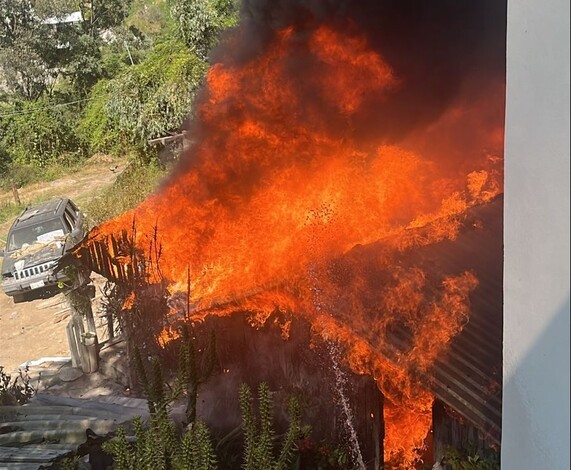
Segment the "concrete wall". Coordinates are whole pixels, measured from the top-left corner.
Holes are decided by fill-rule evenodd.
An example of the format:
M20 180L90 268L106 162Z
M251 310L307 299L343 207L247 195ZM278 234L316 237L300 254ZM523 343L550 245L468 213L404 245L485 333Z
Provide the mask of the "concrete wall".
M508 4L508 41L506 139L504 325L504 384L502 470L557 469L569 468L569 383L570 372L569 346L570 278L569 265L570 171L569 120L569 0L551 0L547 2L532 0L510 0Z

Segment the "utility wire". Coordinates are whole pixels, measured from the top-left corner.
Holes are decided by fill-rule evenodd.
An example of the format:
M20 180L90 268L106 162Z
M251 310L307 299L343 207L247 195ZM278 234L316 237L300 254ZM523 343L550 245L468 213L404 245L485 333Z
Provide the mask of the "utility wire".
M22 111L16 111L4 114L0 114L0 118L16 116L22 115L31 114L37 111L56 108L56 107L69 105L92 100L95 98L90 96L90 98L86 98L78 100L63 103L59 103L49 106L39 107Z

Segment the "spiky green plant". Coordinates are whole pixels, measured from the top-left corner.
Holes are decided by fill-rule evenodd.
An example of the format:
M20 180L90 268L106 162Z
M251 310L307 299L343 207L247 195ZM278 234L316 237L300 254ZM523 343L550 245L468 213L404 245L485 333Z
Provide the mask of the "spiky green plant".
M179 369L177 381L175 388L179 393L184 393L187 398L187 404L185 412L186 420L186 424L194 423L196 419L196 406L199 386L207 380L213 373L217 362L216 349L216 339L213 331L211 332L208 344L203 355L199 358L196 353L190 331L187 325L184 325L182 329L182 339L179 354Z
M135 347L132 352L133 354L133 363L135 367L135 371L142 389L147 399L148 408L151 415L155 414L166 407L172 398L166 396L162 367L159 359L155 357L151 359L151 367L150 376L147 371L142 359L141 354L139 349Z
M217 468L216 460L208 429L201 421L187 428L181 437L177 436L174 424L165 411L161 410L152 416L148 428L144 427L141 418L136 418L133 423L134 431L134 439L128 439L123 428L119 429L116 436L111 440L103 444L103 449L114 457L114 470L213 470Z
M295 443L299 436L301 429L299 400L294 397L290 398L289 405L289 426L282 443L281 449L277 455L274 449L275 434L273 428L271 393L266 383L261 383L258 388L258 417L257 421L254 413L253 400L250 388L245 383L241 386L239 399L243 420L244 444L244 455L242 467L245 470L286 470L295 450Z
M136 458L136 454L127 439L125 431L122 427L117 430L116 436L111 440L102 444L102 449L113 456L114 462L114 467L118 469L133 469Z
M180 469L207 470L216 468L216 460L208 429L202 421L197 421L191 425L191 431L186 432L182 437L179 457Z

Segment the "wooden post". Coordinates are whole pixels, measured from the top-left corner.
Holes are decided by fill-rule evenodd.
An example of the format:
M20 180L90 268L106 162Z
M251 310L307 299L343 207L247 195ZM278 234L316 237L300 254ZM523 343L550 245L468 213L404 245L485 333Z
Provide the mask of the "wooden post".
M78 285L70 290L65 294L71 310L72 318L68 327L68 339L70 350L72 354L72 365L81 367L84 373L91 373L97 371L99 366L99 351L96 324L93 315L91 303L91 298L86 281L79 274ZM87 326L87 332L85 328L84 321Z
M85 304L85 309L82 313L85 317L85 318L87 325L87 331L94 334L96 337L97 335L97 330L95 322L91 305L91 301L89 301L89 302Z
M74 329L74 320L71 318L66 327L66 330L68 341L72 362L72 367L79 367L81 363L81 359Z
M13 179L10 179L14 200L17 205L21 205L21 201L19 195L15 182Z
M97 371L99 367L98 346L97 337L96 333L88 332L83 334L82 340L82 344L84 348L85 354L85 364L81 369L86 373L92 373Z
M115 336L114 331L114 326L113 313L109 312L106 314L107 326L108 336L109 340L113 340Z

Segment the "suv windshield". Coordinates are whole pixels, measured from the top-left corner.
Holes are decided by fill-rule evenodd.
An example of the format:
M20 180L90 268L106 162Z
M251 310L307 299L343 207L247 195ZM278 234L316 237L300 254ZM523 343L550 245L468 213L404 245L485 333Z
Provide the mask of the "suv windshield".
M14 251L36 243L48 243L59 237L63 237L65 234L63 225L60 219L52 219L17 229L12 232L8 241L8 251Z

